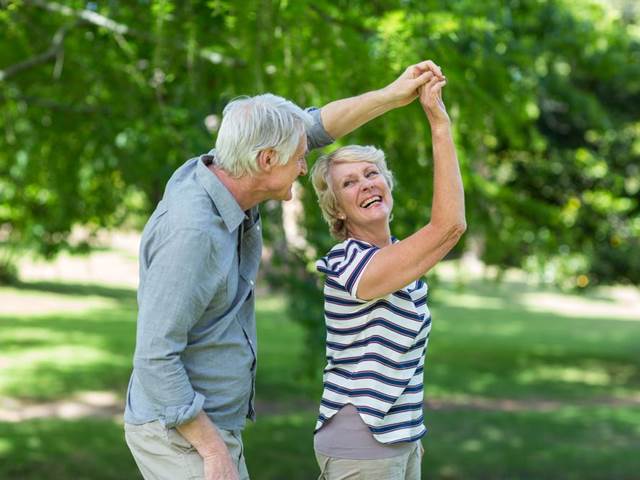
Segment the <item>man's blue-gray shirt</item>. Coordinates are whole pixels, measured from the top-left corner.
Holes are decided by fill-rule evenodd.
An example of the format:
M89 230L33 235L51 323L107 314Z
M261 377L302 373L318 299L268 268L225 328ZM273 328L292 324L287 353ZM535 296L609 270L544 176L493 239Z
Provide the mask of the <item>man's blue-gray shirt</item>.
M262 248L261 224L257 207L245 212L218 178L205 165L214 156L213 152L189 160L175 172L167 184L163 198L145 226L140 245L140 282L138 292L138 316L134 367L129 384L124 418L127 423L140 424L158 420L168 428L189 422L203 409L219 428L230 430L243 429L247 417L253 418L253 397L256 367L256 330L254 300L254 289ZM319 148L333 141L323 128L318 109L310 109L315 123L307 132L308 148Z

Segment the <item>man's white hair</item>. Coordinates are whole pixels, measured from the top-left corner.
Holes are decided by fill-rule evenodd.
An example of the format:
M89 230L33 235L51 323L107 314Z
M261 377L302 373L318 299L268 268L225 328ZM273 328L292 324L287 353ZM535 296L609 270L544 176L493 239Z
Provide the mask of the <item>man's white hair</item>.
M239 97L231 101L225 108L216 143L215 164L234 177L253 174L258 172L257 156L261 150L272 149L276 152L276 164L285 164L294 153L299 144L300 138L305 131L305 127L311 127L313 120L310 114L291 102L281 97L268 93L252 97Z

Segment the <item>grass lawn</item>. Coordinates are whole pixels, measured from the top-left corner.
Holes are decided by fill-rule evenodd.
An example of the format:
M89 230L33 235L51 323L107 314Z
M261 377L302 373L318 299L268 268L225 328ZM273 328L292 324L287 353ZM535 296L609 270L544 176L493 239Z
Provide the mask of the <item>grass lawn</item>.
M640 319L626 313L620 302L596 291L584 296L563 295L510 282L499 285L472 281L462 290L443 280L432 291L433 329L428 353L425 378L428 407L425 414L430 433L425 440L424 479L560 479L627 480L640 479ZM40 283L0 288L0 420L0 479L109 479L140 478L124 444L119 416L35 416L17 422L6 416L7 410L24 414L31 408L77 398L88 391L111 392L120 406L128 378L135 333L135 292L131 289L91 285ZM320 390L319 378L306 380L297 375L305 348L302 329L285 316L282 297L268 297L258 301L259 338L258 422L247 427L245 438L248 463L253 480L317 478L317 470L312 450L312 432ZM3 308L8 301L21 305L13 310Z

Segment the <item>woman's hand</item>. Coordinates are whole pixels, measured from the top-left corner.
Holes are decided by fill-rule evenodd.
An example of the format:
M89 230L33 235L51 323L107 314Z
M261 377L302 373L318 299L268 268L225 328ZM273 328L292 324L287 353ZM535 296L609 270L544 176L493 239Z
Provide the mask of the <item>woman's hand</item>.
M392 102L397 106L405 106L412 102L418 95L419 89L431 78L435 76L443 78L440 68L431 60L426 60L419 63L407 67L403 73L394 81L381 90L385 98Z
M433 76L423 85L419 88L419 96L420 102L427 116L432 129L440 127L448 127L450 124L450 119L447 112L446 107L442 99L442 89L446 84L446 77Z

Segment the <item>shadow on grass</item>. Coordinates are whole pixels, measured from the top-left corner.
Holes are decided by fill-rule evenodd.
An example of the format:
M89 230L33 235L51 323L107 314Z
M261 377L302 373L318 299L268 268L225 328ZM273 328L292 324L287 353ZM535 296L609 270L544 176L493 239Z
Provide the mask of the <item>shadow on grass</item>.
M136 301L136 290L132 289L92 284L82 284L43 282L17 282L10 286L19 290L52 293L64 295L83 296L97 296L106 298L128 304Z
M0 423L0 479L40 480L46 478L61 480L103 480L142 479L125 443L122 425L110 420L96 420L68 421L48 419L46 420L28 421L14 424Z

